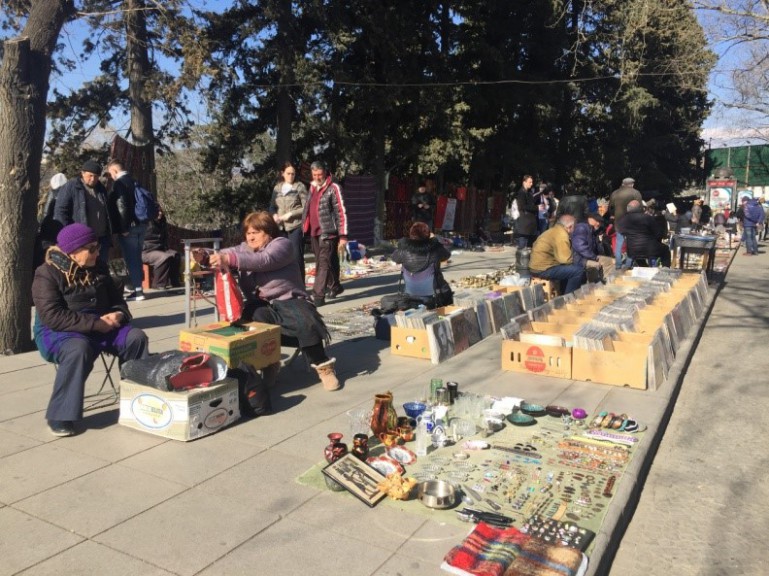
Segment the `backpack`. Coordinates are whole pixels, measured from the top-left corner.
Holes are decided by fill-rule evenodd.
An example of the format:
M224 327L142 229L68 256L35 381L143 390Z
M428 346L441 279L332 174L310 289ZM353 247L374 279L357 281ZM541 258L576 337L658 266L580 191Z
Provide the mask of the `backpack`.
M137 182L135 184L135 217L140 222L144 222L156 219L159 213L159 206L155 199L149 191L144 188Z

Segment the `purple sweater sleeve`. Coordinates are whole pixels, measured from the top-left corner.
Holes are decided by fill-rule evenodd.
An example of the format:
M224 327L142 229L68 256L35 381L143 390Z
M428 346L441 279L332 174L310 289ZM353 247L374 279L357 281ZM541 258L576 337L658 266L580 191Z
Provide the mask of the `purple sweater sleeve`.
M288 239L281 237L274 239L265 247L255 252L250 249L245 242L236 247L221 250L222 254L227 254L231 266L239 270L249 272L265 272L278 270L283 268L292 262L294 258L292 245Z

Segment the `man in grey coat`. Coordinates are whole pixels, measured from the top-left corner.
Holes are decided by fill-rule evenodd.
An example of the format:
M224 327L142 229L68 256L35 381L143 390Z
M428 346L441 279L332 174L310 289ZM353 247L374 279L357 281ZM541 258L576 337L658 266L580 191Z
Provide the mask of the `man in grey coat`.
M634 178L628 178L623 179L622 184L619 188L612 192L609 202L609 207L614 220L616 234L616 238L614 250L615 260L615 266L618 270L622 265L622 250L625 240L621 230L618 224L619 220L626 214L628 204L633 200L637 200L640 204L642 200L641 192L634 188L635 182Z

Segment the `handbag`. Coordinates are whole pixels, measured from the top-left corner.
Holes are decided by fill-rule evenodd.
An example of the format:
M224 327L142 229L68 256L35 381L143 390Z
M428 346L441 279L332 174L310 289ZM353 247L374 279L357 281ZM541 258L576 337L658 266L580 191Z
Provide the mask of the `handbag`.
M234 322L240 319L243 313L244 301L242 293L229 268L220 268L215 271L215 282L216 304L220 318L230 322Z

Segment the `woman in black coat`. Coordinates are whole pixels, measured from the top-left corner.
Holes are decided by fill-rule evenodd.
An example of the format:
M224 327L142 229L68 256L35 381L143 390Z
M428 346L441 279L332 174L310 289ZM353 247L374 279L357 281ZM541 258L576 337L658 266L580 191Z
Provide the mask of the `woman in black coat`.
M435 238L430 236L430 230L426 223L416 222L411 226L408 237L400 240L397 248L391 258L394 262L402 265L402 274L405 294L417 300L421 300L429 308L450 305L453 301L453 294L440 269L440 262L450 259L450 252Z
M532 246L537 236L538 204L533 194L533 178L529 175L525 175L523 179L522 186L518 191L516 195L516 201L519 213L515 228L515 236L517 240L517 247L520 249Z

